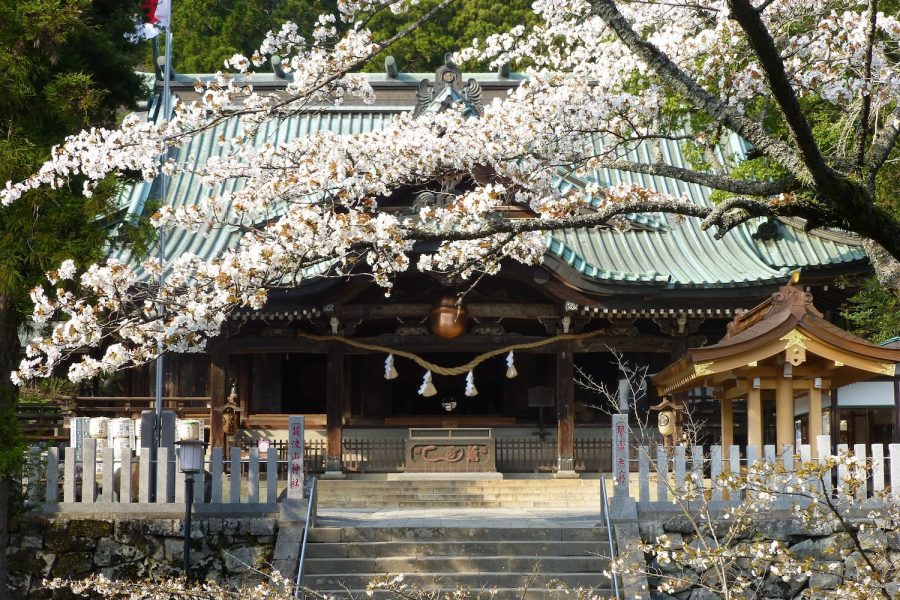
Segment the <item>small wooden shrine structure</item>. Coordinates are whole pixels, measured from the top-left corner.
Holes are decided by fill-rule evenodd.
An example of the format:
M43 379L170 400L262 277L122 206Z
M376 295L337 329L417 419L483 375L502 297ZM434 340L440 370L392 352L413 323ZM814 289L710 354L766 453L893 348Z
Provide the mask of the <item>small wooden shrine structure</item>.
M661 396L669 396L702 386L715 388L721 405L722 445L733 445L734 433L733 402L742 398L747 404L748 445L763 446L764 401L774 397L777 446L795 444L794 430L795 398L806 395L809 402L809 438L811 442L823 433L823 392L878 376L895 376L900 362L900 349L878 346L852 335L827 321L813 303L812 294L798 286L799 272L795 272L788 283L768 299L749 311L735 317L729 325L725 337L714 345L688 349L684 356L655 375L652 380Z

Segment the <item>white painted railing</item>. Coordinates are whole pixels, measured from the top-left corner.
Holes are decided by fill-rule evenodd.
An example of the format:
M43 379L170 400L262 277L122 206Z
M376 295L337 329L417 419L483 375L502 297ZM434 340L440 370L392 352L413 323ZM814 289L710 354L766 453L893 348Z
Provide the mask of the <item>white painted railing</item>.
M831 456L830 436L818 436L815 455L810 445L786 446L780 454L774 445L763 446L761 454L756 446L708 446L676 446L671 448L642 446L638 448L637 498L640 503L670 503L675 491L689 489L691 482L704 481L711 500L718 501L726 499L724 490L715 483L725 471L738 474L758 461L769 463L781 462L787 472L795 472L799 464L817 460L822 463ZM865 485L858 487L857 497L863 499L886 495L900 503L900 444L888 444L886 453L884 444L856 444L850 447L844 443L837 446L837 456L851 452L859 465L868 463L870 472ZM836 469L838 491L846 490L847 468L839 465ZM831 493L832 480L826 477L824 483ZM631 481L633 487L635 474L631 473Z
M48 505L102 504L108 506L134 504L151 505L184 504L185 474L181 472L178 452L165 447L158 448L155 490L151 490L151 465L149 448L141 448L137 456L128 448L114 454L113 448L103 448L98 452L95 439L85 439L80 458L73 447L58 448L52 447L47 451L46 472L46 501ZM240 448L232 447L229 460L224 460L222 448L213 448L203 471L194 477L194 503L199 504L222 505L254 505L275 504L279 489L277 452L269 452L262 462L257 448L250 448L247 458L242 458ZM261 477L261 465L265 467L265 478Z

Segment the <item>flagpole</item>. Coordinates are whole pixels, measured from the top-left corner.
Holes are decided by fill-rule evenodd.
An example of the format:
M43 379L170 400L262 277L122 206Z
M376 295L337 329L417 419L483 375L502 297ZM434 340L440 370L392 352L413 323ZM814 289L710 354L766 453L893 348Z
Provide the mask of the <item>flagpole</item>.
M162 442L162 423L161 418L163 406L164 366L164 342L160 340L157 347L158 354L156 359L155 378L155 401L154 405L155 413L153 439L151 446L151 465L156 465L158 454L158 450ZM171 117L171 90L170 86L171 72L171 48L172 44L171 21L171 15L165 30L165 62L163 76L162 116L167 122ZM166 236L165 225L159 229L159 239L158 256L160 272L159 277L159 289L161 294L165 281L165 264L166 254L165 250ZM167 197L168 177L162 169L159 176L160 180L160 201L165 204ZM159 302L159 309L160 324L164 326L165 303ZM167 159L169 147L165 147L162 157L163 168ZM156 477L154 472L154 482Z

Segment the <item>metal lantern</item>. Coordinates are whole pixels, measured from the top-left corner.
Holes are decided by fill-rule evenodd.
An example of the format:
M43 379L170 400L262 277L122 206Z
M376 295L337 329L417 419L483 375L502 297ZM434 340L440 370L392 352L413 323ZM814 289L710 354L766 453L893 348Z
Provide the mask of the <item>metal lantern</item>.
M452 339L457 337L465 332L467 324L467 312L465 308L461 306L457 306L457 301L455 296L450 294L443 295L431 311L430 324L430 328L433 334L444 339Z
M190 475L202 472L204 467L205 442L197 440L182 440L178 442L180 453L181 471L187 475Z

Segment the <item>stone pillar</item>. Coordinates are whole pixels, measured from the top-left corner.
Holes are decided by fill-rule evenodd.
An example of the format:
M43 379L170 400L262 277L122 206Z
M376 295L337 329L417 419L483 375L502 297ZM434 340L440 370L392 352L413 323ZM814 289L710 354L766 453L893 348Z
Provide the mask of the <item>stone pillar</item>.
M727 456L729 447L733 445L734 435L733 431L734 427L733 414L733 399L721 399L721 429L722 427L721 444L725 455Z
M562 345L556 356L556 391L558 426L557 438L558 442L557 478L577 477L574 470L574 358L571 344L567 343Z
M794 445L794 412L793 379L781 376L777 376L775 384L776 416L776 437L777 451L780 452L785 445Z
M811 455L812 458L818 458L817 437L823 434L822 427L822 388L815 388L815 378L810 379L809 400L809 440Z
M762 409L761 390L752 388L748 390L747 397L748 442L748 445L756 447L758 452L761 453L763 444L763 428Z
M334 343L329 346L327 356L326 379L326 424L327 434L324 478L342 478L342 444L344 373L344 349L340 344Z

